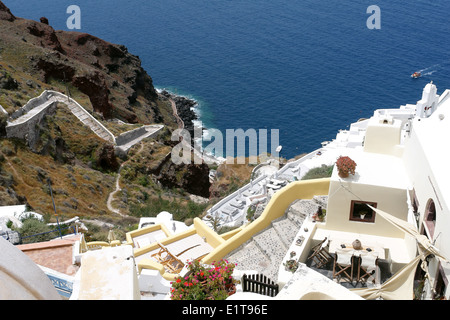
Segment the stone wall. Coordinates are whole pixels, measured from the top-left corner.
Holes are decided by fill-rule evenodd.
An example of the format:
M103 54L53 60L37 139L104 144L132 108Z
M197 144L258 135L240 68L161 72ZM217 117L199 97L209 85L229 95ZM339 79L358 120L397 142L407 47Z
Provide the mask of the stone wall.
M45 115L49 113L54 112L57 104L56 102L52 102L45 108L44 108L37 113L31 117L26 121L11 125L6 126L6 130L7 138L17 138L26 140L29 146L33 146L37 138L36 133L36 126L42 119Z
M6 128L7 137L10 138L14 137L27 140L28 144L32 146L36 138L36 132L35 127L42 119L44 115L54 111L57 101L66 104L70 111L82 122L93 130L98 135L103 139L115 143L114 135L107 129L85 109L74 100L61 93L55 91L45 90L41 95L28 101L25 105L11 115L8 120L8 124ZM34 110L35 114L29 114L29 111L39 107L43 110ZM29 117L25 118L28 113Z
M124 145L139 137L143 135L147 132L145 126L143 126L123 133L116 137L116 142L117 146Z
M8 119L11 121L17 119L22 116L29 112L31 110L43 104L49 100L53 95L52 93L46 90L42 92L40 96L31 99L23 106L11 114L10 118Z

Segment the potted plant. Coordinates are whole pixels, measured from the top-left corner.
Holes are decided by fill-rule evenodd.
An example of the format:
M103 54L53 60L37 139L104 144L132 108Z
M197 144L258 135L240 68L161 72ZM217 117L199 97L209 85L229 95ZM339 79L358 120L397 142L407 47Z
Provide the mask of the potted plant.
M359 214L360 214L360 218L363 219L364 219L367 213L367 211L360 211Z
M236 293L236 280L231 276L236 265L223 259L217 262L214 262L210 265L203 265L197 260L188 263L188 273L183 277L179 276L171 283L170 296L171 300L224 300L230 295Z
M317 211L313 214L312 219L313 217L313 221L322 222L325 220L326 213L326 209L322 209L320 206Z
M356 162L349 157L347 156L341 156L337 159L336 164L336 165L338 172L338 173L341 178L345 178L349 176L349 174L355 175L356 163Z
M293 259L290 259L283 263L285 267L286 270L291 272L293 273L298 269L299 263L298 261Z

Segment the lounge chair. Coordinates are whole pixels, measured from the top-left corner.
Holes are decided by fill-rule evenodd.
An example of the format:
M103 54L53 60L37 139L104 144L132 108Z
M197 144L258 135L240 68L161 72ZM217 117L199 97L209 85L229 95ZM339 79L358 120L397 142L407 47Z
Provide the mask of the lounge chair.
M214 248L205 242L204 244L195 247L186 251L182 254L177 256L177 257L180 261L185 262L189 260L196 260L200 259L210 253L213 249Z

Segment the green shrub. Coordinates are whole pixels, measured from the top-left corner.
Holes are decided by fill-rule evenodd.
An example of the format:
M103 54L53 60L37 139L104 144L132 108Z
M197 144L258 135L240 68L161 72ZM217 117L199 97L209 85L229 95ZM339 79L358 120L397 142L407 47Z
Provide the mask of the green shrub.
M302 180L317 179L322 178L331 177L333 169L333 165L328 166L323 164L321 165L323 166L310 169L302 178Z
M23 220L22 227L16 230L21 234L22 238L34 235L37 235L24 240L25 243L38 242L47 241L57 236L57 233L46 233L52 230L52 228L46 225L46 223L34 217L30 216ZM44 233L46 234L40 234Z
M199 204L192 201L184 201L180 199L173 199L169 200L161 197L149 197L145 204L141 205L137 204L130 204L130 212L133 216L140 217L156 217L160 212L165 211L169 212L173 215L173 219L177 221L183 221L189 218L194 218L199 216L203 213L207 206L207 204Z

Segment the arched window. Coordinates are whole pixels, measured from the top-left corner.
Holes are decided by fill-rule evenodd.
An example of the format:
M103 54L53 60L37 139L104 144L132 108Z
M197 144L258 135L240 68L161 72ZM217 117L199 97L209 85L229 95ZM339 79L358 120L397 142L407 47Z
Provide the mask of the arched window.
M436 220L436 210L434 201L431 199L429 199L427 205L424 218L424 223L426 224L430 238L433 238L435 228Z

